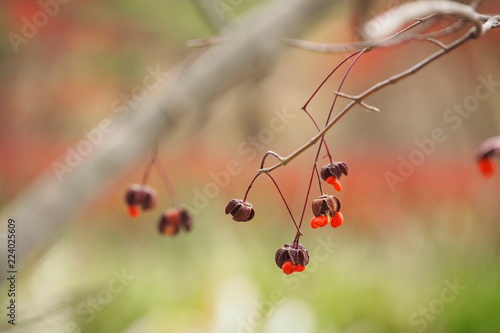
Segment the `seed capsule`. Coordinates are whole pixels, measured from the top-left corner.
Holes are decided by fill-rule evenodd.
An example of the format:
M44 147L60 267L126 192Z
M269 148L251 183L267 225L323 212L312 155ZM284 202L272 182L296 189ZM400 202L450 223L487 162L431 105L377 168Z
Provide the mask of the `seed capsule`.
M255 211L252 204L249 203L240 199L232 199L226 207L225 212L227 214L231 214L234 220L240 222L246 222L252 220L255 214Z
M486 177L491 177L495 172L495 165L492 158L496 155L500 155L500 135L489 139L482 143L478 150L477 155L477 159L478 167L481 173Z
M298 243L289 243L278 249L275 255L275 260L278 267L282 269L285 274L290 274L294 272L300 272L304 270L309 261L309 255L307 250L302 244Z
M318 198L313 200L312 205L312 210L315 217L326 215L332 217L340 210L341 206L340 202L335 196L331 195L323 195Z
M150 210L156 206L157 200L157 194L155 190L151 187L147 185L139 184L132 184L127 188L125 195L125 201L128 207L128 212L130 216L135 217L139 216L139 207L144 211Z
M332 176L338 179L340 178L343 173L346 177L348 174L348 167L346 163L344 162L334 162L334 163L323 166L321 170L321 177L325 180L331 176Z
M323 195L316 199L312 201L312 209L314 216L311 220L310 224L313 229L326 226L330 222L333 228L337 228L343 224L343 217L340 211L341 205L339 200L335 196L331 195Z
M158 225L158 229L161 234L170 235L172 236L177 234L181 228L188 232L192 229L192 220L191 216L187 210L180 208L171 208L163 213L159 221Z
M343 174L347 176L348 174L348 165L344 162L336 162L323 166L320 173L323 180L332 185L336 191L342 191L342 187L339 181L340 176Z

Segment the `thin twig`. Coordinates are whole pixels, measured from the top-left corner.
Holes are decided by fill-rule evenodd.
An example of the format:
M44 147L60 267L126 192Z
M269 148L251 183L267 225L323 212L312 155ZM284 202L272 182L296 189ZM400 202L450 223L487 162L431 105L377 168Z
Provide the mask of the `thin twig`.
M157 147L158 143L156 141L152 150L152 154L151 158L146 167L141 181L141 185L146 185L148 181L151 169L153 165L157 155Z
M335 72L346 62L353 57L360 54L364 50L358 50L341 61L326 77L320 84L306 102L301 108L309 117L312 121L319 133L320 128L314 118L306 108L319 91ZM327 155L332 162L332 157L328 146L324 138L321 142L325 144L325 148L327 151ZM335 100L334 99L332 107L326 121L327 124L329 121ZM316 162L318 160L318 156L321 149L321 144L315 159ZM340 84L338 90L341 87L345 79L345 74L344 77Z
M422 39L426 40L430 38L435 39L444 36L449 35L461 29L466 25L466 20L460 19L452 25L441 30L421 35L415 35L415 39ZM483 0L474 0L468 5L475 9L485 1ZM478 17L484 21L488 21L489 17L484 17L478 13Z
M318 133L321 129L314 118L311 114L307 109L304 108L302 109L311 120L318 131ZM331 161L331 155L329 147L325 139L323 137L322 142L325 146L326 152L327 150L327 155L330 159Z
M327 43L320 43L300 40L292 39L285 39L284 41L291 46L310 51L328 53L338 53L352 51L360 52L362 48L367 52L377 47L388 47L398 45L406 41L413 39L413 35L404 36L403 34L435 17L435 15L431 15L425 18L419 19L407 27L386 38L376 40L374 39L360 42L342 43L335 43L331 44Z
M271 180L274 184L281 198L284 203L289 214L296 228L297 231L301 236L302 234L300 227L297 223L286 200L280 188L275 180L271 175L267 173L267 175Z
M308 184L305 198L304 203L302 209L299 225L300 229L302 227L303 221L305 215L306 207L307 209L308 200L311 190L315 172L316 167L316 163L314 166L313 164L313 169L309 180L309 184Z
M272 151L267 151L264 155L261 161L260 168L262 169L264 166L266 158L270 155L274 156L275 157L280 161L282 161L283 158L278 154Z
M243 202L247 202L247 198L250 191L254 183L257 179L262 173L257 173L252 180L248 186L245 193L243 198Z
M171 201L173 207L177 207L181 206L179 201L172 183L170 180L166 171L158 157L157 155L154 160L154 164L157 169L158 172L167 191L169 197Z
M268 168L258 170L258 172L264 172L268 173L288 163L317 142L320 139L346 114L357 104L364 99L376 92L387 86L395 83L417 72L437 59L458 47L462 45L469 40L476 38L477 32L475 27L473 27L463 36L446 46L446 48L440 50L408 69L374 85L357 96L351 96L352 101L342 109L331 122L326 125L324 129L303 145L289 155L283 158L281 162ZM492 24L484 24L484 30L486 31L492 29Z
M316 153L313 166L313 173L312 173L306 194L299 224L300 228L302 225L311 189L312 183L314 176L315 172L318 180L320 193L323 194L320 175L317 168L317 164L322 147L323 142L327 149L325 137L323 136ZM340 63L343 64L347 60L354 56L356 57L353 60L349 65L342 78L338 86L338 90L342 89L347 77L355 64L360 58L362 55L370 50L369 48L366 48L357 52L356 52L349 56ZM325 122L326 126L329 122L331 117L337 100L337 96L335 96L331 104L330 109ZM327 78L321 83L320 87L329 79L333 72L327 76ZM333 162L332 157L328 149L327 150L329 159L331 164ZM319 88L317 88L313 95L313 96L318 92ZM311 97L306 104L310 102L312 98ZM336 70L339 66L334 69Z
M436 39L432 38L427 38L427 42L428 41L438 46L443 49L446 49L446 45L442 42Z
M380 110L376 107L368 104L362 100L363 97L359 95L358 96L354 96L343 93L339 91L333 93L335 94L335 95L340 97L348 99L355 102L361 106L365 108L369 111L374 112L380 112Z

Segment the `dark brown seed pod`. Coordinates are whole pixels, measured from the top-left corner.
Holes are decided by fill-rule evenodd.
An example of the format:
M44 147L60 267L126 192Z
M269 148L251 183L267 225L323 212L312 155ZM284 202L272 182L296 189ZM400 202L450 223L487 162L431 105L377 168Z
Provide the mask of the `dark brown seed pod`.
M151 187L147 185L139 184L131 184L127 189L125 195L125 201L129 209L129 214L134 217L138 215L138 206L144 211L149 210L155 207L157 202L157 195L156 191Z
M240 222L246 222L252 220L255 214L255 211L252 204L249 203L240 199L235 199L233 198L226 207L225 212L227 214L231 214L234 220Z
M493 160L494 156L500 156L500 135L489 139L483 142L479 148L477 154L477 161L480 172L486 177L491 177L495 172L495 168L496 168L495 164Z
M189 232L192 228L192 220L191 216L187 210L180 208L171 208L163 213L159 221L158 226L158 231L162 234L174 236L182 229Z
M323 195L318 198L312 201L312 210L315 217L327 215L332 217L340 210L341 206L340 202L335 196L331 195Z
M341 176L343 174L347 176L348 174L348 167L346 163L344 162L334 162L334 163L326 165L321 168L321 172L320 172L322 179L326 181L329 177L334 177L338 180Z
M500 136L498 136L489 139L483 142L480 146L477 152L477 160L480 160L486 158L491 158L495 155L500 155Z
M308 250L300 243L289 243L278 249L275 255L275 261L278 267L282 268L283 264L287 262L291 262L293 266L301 265L305 267L309 261L309 257Z

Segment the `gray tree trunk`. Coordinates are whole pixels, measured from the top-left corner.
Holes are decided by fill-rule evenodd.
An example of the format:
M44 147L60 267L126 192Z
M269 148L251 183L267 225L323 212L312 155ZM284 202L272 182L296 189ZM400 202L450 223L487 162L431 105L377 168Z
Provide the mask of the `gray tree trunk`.
M84 209L90 198L94 198L128 166L133 165L137 158L150 150L157 139L175 130L176 122L192 112L203 112L210 108L198 107L209 103L231 86L252 77L253 66L256 61L272 64L285 49L281 41L282 37L289 37L302 30L317 19L330 6L338 0L278 0L265 3L252 11L236 24L226 29L227 42L212 47L200 56L176 84L165 83L154 90L140 107L127 115L110 119L103 142L93 147L92 153L80 162L73 160L70 166L67 160L69 155L62 156L59 162L69 168L66 173L57 175L53 169L48 170L34 182L15 200L5 207L0 215L0 248L6 249L7 229L7 222L10 217L16 221L17 247L16 251L17 267L26 262L30 254L43 254L58 236L61 230L79 210ZM168 71L175 78L184 65L181 64ZM5 254L1 260L2 266L6 265ZM1 267L1 275L7 271L7 267Z

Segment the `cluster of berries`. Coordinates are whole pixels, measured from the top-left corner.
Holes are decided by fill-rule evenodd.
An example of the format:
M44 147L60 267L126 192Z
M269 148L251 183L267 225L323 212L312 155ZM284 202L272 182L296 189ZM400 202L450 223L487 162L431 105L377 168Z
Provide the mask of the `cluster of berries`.
M141 184L133 184L128 187L125 193L125 202L127 206L127 210L129 215L134 218L139 216L140 210L145 211L152 210L157 204L158 200L157 191L153 188L146 184L152 167L156 167L166 188L172 202L173 207L163 212L157 224L160 234L172 236L177 235L181 229L189 232L192 228L192 218L188 211L180 206L171 183L164 168L157 157L157 146L154 147L152 159L148 164L144 172Z
M337 228L343 224L343 216L339 209L341 208L340 201L335 196L323 194L312 202L312 209L314 216L309 223L313 229L326 226L329 222L333 228ZM336 191L341 191L342 187L339 180L342 175L348 175L348 167L346 163L342 162L336 162L323 166L321 170L321 178L329 184L331 184Z
M149 186L144 184L132 184L127 188L125 195L125 200L128 210L128 214L132 217L139 217L139 209L146 211L153 209L156 205L158 200L156 190ZM172 236L178 234L181 229L182 229L188 232L192 229L192 220L191 216L187 210L179 207L173 207L163 212L158 222L158 231L162 234Z
M344 220L342 213L340 212L341 204L336 196L322 193L320 196L312 201L312 211L314 216L310 221L310 226L314 229L320 228L330 224L332 227L336 228L342 225ZM286 244L277 251L275 257L276 265L286 274L304 271L309 261L309 255L307 250L298 240L302 234L299 225L297 229L297 235L293 243ZM495 165L493 161L493 156L500 156L500 136L489 139L480 146L477 154L477 158L479 170L484 176L489 177L493 175L495 170ZM322 179L327 183L333 186L336 191L342 191L342 186L339 180L342 175L348 176L348 167L346 163L342 162L337 162L324 165L319 173ZM245 222L252 220L256 214L252 204L246 201L246 194L244 199L232 199L226 207L225 213L232 215L234 221Z
M297 234L295 239L292 243L286 244L277 251L275 255L275 261L279 268L287 275L296 272L300 272L304 271L309 261L309 255L307 249L298 241L301 235L300 226L298 226ZM332 195L322 194L317 198L312 201L312 211L314 216L309 223L313 229L326 226L329 222L333 228L337 228L343 224L343 217L340 211L341 205L339 199ZM253 219L255 215L255 210L252 204L246 201L246 194L244 199L231 199L227 205L225 211L226 214L230 214L235 221L240 222L247 222ZM336 162L323 166L320 173L323 180L327 183L332 185L335 190L341 191L342 187L339 180L342 175L348 175L348 167L346 163L342 162Z

